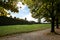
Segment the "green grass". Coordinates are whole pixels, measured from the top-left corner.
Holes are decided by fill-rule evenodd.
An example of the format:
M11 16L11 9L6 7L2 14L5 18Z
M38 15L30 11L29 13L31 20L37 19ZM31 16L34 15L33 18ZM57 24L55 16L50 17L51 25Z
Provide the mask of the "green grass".
M0 26L0 36L3 36L16 33L21 33L34 31L38 30L42 30L45 29L50 28L50 24L34 24L30 25L14 25L4 26Z

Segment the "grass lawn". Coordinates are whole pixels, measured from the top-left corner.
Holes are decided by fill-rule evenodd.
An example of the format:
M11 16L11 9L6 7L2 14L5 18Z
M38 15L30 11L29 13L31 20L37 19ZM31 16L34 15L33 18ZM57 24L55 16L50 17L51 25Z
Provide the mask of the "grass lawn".
M0 36L3 36L16 33L21 33L34 31L39 30L43 30L49 28L50 28L50 24L34 24L30 25L14 25L4 26L0 26Z

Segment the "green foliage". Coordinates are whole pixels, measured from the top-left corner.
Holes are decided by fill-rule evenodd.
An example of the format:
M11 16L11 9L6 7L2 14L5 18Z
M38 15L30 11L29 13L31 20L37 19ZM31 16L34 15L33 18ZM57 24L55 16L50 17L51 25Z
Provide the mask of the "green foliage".
M37 18L41 17L42 18L42 17L45 17L46 18L46 20L51 20L51 16L52 16L51 13L54 14L55 17L56 17L56 15L58 13L58 15L57 16L60 14L58 12L59 12L60 8L59 4L60 4L60 0L24 0L24 3L26 3L31 10L31 13L32 13L32 17ZM57 11L54 13L54 12L52 13L52 10L54 9L54 11ZM52 7L52 3L53 3L53 7ZM57 13L56 12L57 12Z
M19 25L23 24L21 25L26 24L33 24L31 23L26 20L21 19L14 17L13 19L11 15L11 17L1 16L0 17L0 25L3 25L1 26L6 25L14 25L21 24Z
M7 16L8 14L4 8L0 7L0 16Z
M7 0L9 1L4 0L0 0L0 16L6 16L10 14L6 12L8 11L6 10L11 10L13 12L18 12L18 8L16 7L17 1L18 0Z
M16 5L16 2L12 1L11 3L10 1L5 3L6 2L1 2L0 0L0 7L2 7L7 10L12 10L10 11L18 12Z

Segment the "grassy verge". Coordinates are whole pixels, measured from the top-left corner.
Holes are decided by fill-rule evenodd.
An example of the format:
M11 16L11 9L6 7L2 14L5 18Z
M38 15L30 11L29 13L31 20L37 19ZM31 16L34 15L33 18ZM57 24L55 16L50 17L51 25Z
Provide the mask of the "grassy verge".
M39 30L43 30L49 28L50 28L50 24L34 24L30 25L14 25L4 26L0 26L0 36L3 36L16 33L21 33L34 31Z

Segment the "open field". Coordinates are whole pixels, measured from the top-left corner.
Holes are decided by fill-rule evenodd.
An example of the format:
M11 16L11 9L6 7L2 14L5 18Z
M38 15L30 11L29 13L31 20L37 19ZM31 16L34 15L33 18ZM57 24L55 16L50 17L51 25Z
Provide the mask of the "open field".
M50 24L34 24L30 25L12 25L4 26L0 26L0 36L3 36L16 33L21 33L34 31L39 30L43 30L49 28L50 28Z

